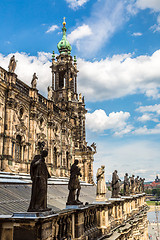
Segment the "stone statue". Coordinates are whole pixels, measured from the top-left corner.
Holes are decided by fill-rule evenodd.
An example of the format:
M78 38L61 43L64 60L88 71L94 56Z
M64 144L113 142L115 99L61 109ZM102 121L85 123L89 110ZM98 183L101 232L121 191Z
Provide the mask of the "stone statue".
M124 177L124 194L125 196L129 195L130 184L128 174L127 172Z
M38 76L37 78L36 73L34 73L33 76L31 83L32 88L35 89L36 89L37 83Z
M138 175L135 179L135 193L138 193L139 191L138 187L139 189L139 177Z
M112 180L111 184L112 188L112 198L119 198L120 188L119 180L120 181L121 181L118 176L117 171L118 170L115 170L112 175Z
M48 86L48 100L52 100L53 91L52 86Z
M140 176L139 183L138 192L141 193L142 193L142 178Z
M69 194L68 199L66 205L79 205L83 203L79 201L80 190L81 188L79 180L79 176L82 176L80 170L80 168L78 166L78 160L75 160L74 164L71 166L70 175L70 179L68 184ZM76 190L77 190L77 194L76 194ZM76 200L75 197L75 195L76 196Z
M134 177L135 177L133 174L131 178L130 176L130 191L133 195L135 192L135 181Z
M72 92L68 91L68 101L71 101L71 93Z
M82 94L80 92L79 97L79 102L82 102Z
M10 59L9 66L8 67L8 71L12 73L14 73L15 69L16 69L16 65L15 56L13 55Z
M36 155L31 163L30 169L30 173L32 182L32 189L30 205L28 209L28 212L37 212L51 210L47 208L47 179L51 177L47 169L47 167L45 161L45 157L47 157L48 153L48 151L44 150L42 150L40 155Z
M91 145L91 146L94 150L96 153L96 147L97 149L96 144L94 141Z
M101 201L105 201L106 197L106 189L105 174L104 176L105 170L105 166L101 166L101 168L98 168L96 178L97 176L97 187L96 200Z
M143 178L142 181L142 194L144 191L144 184L145 178Z

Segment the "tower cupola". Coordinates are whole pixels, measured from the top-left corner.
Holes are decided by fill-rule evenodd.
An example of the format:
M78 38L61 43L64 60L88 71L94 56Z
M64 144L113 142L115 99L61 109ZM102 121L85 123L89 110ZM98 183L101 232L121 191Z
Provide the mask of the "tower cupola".
M62 32L63 32L63 36L61 41L57 44L57 47L60 54L66 54L70 55L71 53L72 48L66 37L66 29L67 31L66 26L65 18L64 17Z

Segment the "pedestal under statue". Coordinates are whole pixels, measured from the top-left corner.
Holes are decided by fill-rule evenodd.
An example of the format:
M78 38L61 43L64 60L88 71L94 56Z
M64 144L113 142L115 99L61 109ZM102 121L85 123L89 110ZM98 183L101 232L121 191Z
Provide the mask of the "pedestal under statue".
M45 157L47 157L48 153L48 151L44 150L42 150L40 155L36 155L31 163L30 169L30 173L32 182L32 189L30 205L29 204L28 212L39 212L52 210L47 208L47 179L51 177L47 169L47 167L45 161Z
M96 201L105 201L106 199L106 184L105 177L104 172L105 174L105 166L101 166L101 168L98 168L96 178L97 176L97 186L96 197Z
M68 199L66 205L79 205L84 204L79 200L80 190L81 188L79 180L79 176L82 176L80 170L80 168L78 166L78 160L75 160L74 164L71 166L70 175L70 179L68 184L69 194ZM77 189L77 193L76 191Z

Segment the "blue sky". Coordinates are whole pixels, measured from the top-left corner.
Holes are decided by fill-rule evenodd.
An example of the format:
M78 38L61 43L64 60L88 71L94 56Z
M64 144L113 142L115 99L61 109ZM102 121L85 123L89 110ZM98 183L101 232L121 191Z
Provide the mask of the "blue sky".
M154 180L156 174L160 174L160 0L111 0L42 0L0 0L0 30L1 34L0 43L0 65L7 69L9 59L14 52L18 61L16 72L19 78L28 84L30 84L33 73L37 71L38 79L38 86L39 90L43 95L47 95L47 86L51 85L50 61L53 49L58 55L57 44L62 36L62 25L63 17L66 17L67 37L72 46L72 56L76 54L78 61L79 74L78 78L79 80L78 91L85 96L88 112L86 116L87 132L87 140L90 145L93 141L97 143L97 154L95 155L94 172L95 174L98 167L103 164L106 166L106 180L110 179L113 171L117 169L120 177L122 178L126 172L144 177L148 180Z

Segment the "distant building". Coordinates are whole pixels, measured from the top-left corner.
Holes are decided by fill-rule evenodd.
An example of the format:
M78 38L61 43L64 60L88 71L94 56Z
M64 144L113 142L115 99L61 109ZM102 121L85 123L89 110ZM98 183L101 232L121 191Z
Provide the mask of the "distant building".
M145 189L151 189L152 190L154 188L160 188L160 178L159 180L158 175L156 175L155 181L149 183L145 183L144 185Z
M160 183L160 178L159 180L158 175L156 175L155 183Z

